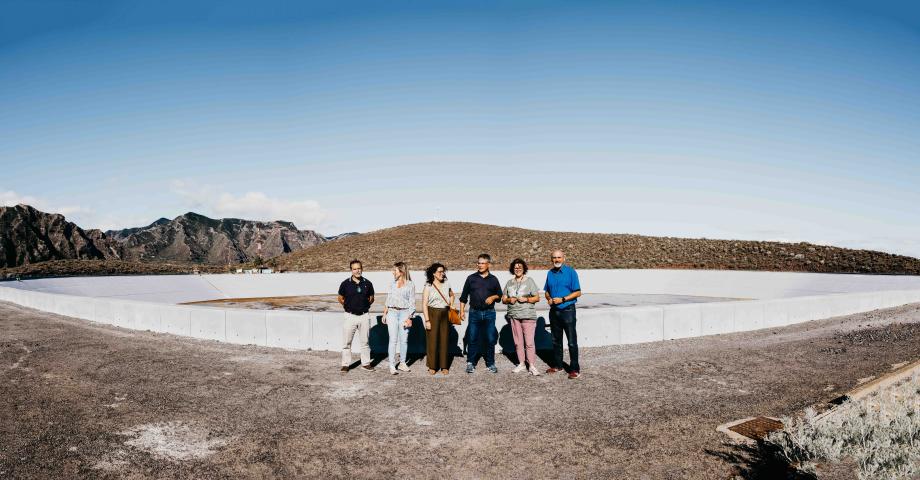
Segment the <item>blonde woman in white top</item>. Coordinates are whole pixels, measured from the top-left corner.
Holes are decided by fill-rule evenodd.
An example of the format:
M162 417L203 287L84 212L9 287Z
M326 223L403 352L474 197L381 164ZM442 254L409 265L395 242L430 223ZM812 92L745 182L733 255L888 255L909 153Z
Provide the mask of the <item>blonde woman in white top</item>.
M387 325L389 336L388 358L390 374L396 375L399 371L410 372L410 368L406 364L408 344L408 336L412 323L412 319L416 312L415 286L411 279L408 267L404 262L396 262L392 268L393 282L390 286L383 314L383 322ZM400 351L399 363L396 362L397 347Z
M427 282L423 290L422 299L424 324L426 331L426 361L429 374L434 375L439 371L443 375L449 374L448 363L449 347L448 343L451 324L449 318L449 309L456 297L447 279L445 266L440 263L434 263L425 270Z

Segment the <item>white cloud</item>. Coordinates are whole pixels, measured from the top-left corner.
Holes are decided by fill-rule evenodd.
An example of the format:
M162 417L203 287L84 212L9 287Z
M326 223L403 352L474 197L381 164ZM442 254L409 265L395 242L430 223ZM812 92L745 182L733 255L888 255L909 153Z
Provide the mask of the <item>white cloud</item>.
M92 214L95 212L91 209L76 205L71 205L69 206L61 206L56 209L57 213L67 216L67 215L78 214Z
M125 228L139 227L148 225L155 219L149 215L139 214L125 214L115 215L111 214L101 215L97 215L92 212L87 214L78 214L74 216L76 220L73 221L85 229L99 229L104 231L109 230L119 230Z
M908 256L916 258L920 258L920 239L915 238L893 237L871 237L869 238L856 239L850 238L842 238L835 242L828 242L831 244L848 248L873 250Z
M22 195L12 190L0 190L0 206L14 206L18 204L25 204L47 213L57 213L66 216L76 214L93 215L93 210L88 208L77 205L55 205L44 199L27 195Z
M229 217L264 221L283 220L293 222L299 229L316 229L326 222L328 215L315 200L287 200L271 197L261 192L248 192L241 195L235 195L225 192L221 192L212 186L203 186L184 181L177 180L172 182L172 189L192 211L221 218Z
M0 190L0 206L14 206L18 204L24 204L37 207L36 204L40 203L38 199L34 197L21 195L14 191L10 190L4 191Z

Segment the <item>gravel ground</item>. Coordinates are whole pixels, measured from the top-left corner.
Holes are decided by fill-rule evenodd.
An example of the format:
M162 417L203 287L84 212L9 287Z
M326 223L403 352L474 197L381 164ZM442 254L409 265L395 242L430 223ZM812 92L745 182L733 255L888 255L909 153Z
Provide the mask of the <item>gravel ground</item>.
M920 304L783 328L640 345L583 349L582 378L568 381L563 375L535 377L511 374L511 363L501 356L497 376L480 369L470 377L456 368L448 377L429 377L420 362L409 375L389 376L383 370L338 372L338 355L330 352L292 352L267 348L229 345L146 332L135 332L36 311L0 302L0 478L233 478L351 477L466 478L529 477L674 479L773 478L753 452L728 444L714 428L721 423L749 416L793 414L807 405L829 401L862 380L891 371L891 365L920 358Z

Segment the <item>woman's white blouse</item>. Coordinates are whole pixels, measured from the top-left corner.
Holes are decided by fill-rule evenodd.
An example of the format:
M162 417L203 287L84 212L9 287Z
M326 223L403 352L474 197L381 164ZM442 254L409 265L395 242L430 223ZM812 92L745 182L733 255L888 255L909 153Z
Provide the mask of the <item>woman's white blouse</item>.
M444 308L448 306L446 299L450 298L451 285L446 279L438 288L441 293L439 294L435 287L431 284L426 284L424 288L428 290L428 306L434 308Z
M416 303L414 282L410 281L407 281L402 288L399 288L396 280L391 284L386 301L386 306L390 307L415 311Z

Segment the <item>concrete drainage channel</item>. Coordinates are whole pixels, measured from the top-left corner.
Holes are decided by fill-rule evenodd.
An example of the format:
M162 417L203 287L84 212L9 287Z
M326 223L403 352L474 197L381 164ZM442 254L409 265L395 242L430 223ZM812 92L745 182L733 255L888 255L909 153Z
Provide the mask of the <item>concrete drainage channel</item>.
M849 400L859 400L867 397L883 389L899 383L908 379L915 375L920 375L920 359L902 366L887 374L875 379L871 379L830 402L835 407L840 405ZM831 408L818 417L833 415L835 409Z

